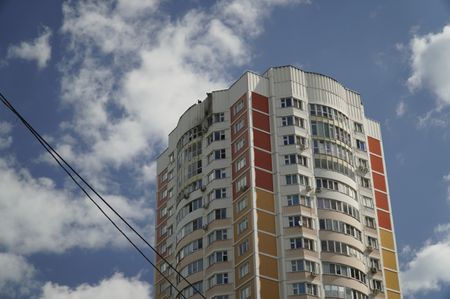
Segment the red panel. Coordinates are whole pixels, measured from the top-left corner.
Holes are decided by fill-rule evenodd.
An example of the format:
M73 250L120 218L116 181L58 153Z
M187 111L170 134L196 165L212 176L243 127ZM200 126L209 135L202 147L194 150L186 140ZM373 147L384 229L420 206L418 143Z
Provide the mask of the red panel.
M269 116L262 113L256 111L252 111L253 115L253 126L256 128L263 130L267 132L270 132L270 125Z
M240 99L236 101L235 104L232 105L230 109L231 121L231 123L235 121L234 120L241 116L247 109L247 103L246 92L244 95L239 98ZM243 100L244 106L244 108L235 115L234 112L234 107L238 104L240 100Z
M387 195L381 192L377 191L375 191L375 196L376 206L379 208L389 211L389 207Z
M380 210L377 211L378 217L378 223L380 227L390 230L392 230L392 227L390 217L390 213Z
M370 156L371 166L372 170L382 173L384 173L383 161L382 158L379 157L371 154Z
M372 137L368 137L369 149L370 152L381 156L382 155L381 150L381 145L380 141Z
M268 151L271 151L271 145L270 138L270 134L256 130L253 130L254 146L257 147L264 149Z
M255 166L265 169L269 171L272 171L272 161L271 154L264 151L259 150L255 148L254 150L255 158Z
M268 97L263 96L254 92L252 94L252 107L256 109L264 112L269 113L269 108Z
M264 171L263 170L255 169L255 175L256 187L258 187L262 188L266 190L273 191L273 178L272 174Z
M374 186L377 189L386 192L386 183L384 175L382 175L372 172L372 174Z

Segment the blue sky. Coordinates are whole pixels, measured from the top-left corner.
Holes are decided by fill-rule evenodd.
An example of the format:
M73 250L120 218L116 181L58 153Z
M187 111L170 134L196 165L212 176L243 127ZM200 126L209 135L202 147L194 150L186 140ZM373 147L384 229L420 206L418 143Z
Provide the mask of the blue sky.
M241 0L219 1L118 0L96 1L19 1L0 1L0 89L29 120L98 190L149 238L153 239L155 163L153 159L165 146L167 133L174 127L179 115L208 91L225 88L247 69L262 73L270 66L293 64L307 70L330 75L348 87L361 92L367 115L382 124L383 136L405 298L450 298L450 147L449 124L450 85L450 1L399 1ZM0 112L0 271L0 298L70 299L75 298L124 298L121 292L137 299L152 298L152 269L133 251L51 162L38 145L9 112L2 108Z

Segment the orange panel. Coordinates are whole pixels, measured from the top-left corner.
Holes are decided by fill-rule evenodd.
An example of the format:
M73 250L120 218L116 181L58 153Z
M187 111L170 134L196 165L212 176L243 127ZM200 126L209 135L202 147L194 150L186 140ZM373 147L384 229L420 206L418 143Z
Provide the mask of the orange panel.
M255 166L271 171L272 169L272 161L271 154L268 153L257 149L255 147L254 151L255 157Z
M278 282L263 278L260 278L261 294L261 298L266 299L279 299L279 287Z
M253 115L253 126L256 128L263 130L267 132L270 132L270 125L269 116L262 113L256 111L252 111Z
M373 182L375 188L382 191L386 192L386 181L384 175L382 175L372 172Z
M267 213L262 211L257 211L257 225L259 230L275 234L276 233L275 228L275 216L272 214Z
M256 202L257 208L258 208L269 211L274 212L274 197L273 193L271 193L258 189L256 189Z
M254 146L257 147L264 149L268 151L272 151L271 150L270 133L265 133L257 130L253 130L254 140Z
M390 217L390 213L380 210L377 210L378 218L378 222L379 226L389 230L392 230L392 227Z
M255 169L255 175L256 187L258 187L262 188L266 190L273 191L273 178L272 173L270 173L257 169Z
M252 94L252 107L256 109L264 112L269 113L269 107L268 98L254 92Z
M278 278L278 267L277 258L271 257L264 255L260 254L259 256L260 264L259 271L260 269L260 275L262 275L276 279ZM275 297L271 297L269 298L273 298Z
M381 144L379 140L372 137L368 137L369 151L372 153L374 153L381 156L382 155L381 150Z
M375 196L376 206L379 208L389 211L389 207L387 195L386 194L379 191L375 191Z
M370 157L372 171L373 170L384 174L383 159L379 157L371 154Z

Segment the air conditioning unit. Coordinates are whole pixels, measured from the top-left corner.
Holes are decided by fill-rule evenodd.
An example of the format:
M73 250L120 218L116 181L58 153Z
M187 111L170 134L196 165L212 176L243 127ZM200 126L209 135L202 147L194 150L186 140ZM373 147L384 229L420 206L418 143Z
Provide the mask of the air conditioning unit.
M304 190L306 194L307 193L308 193L312 191L312 187L310 186L306 186Z
M362 174L365 174L369 171L368 168L362 165L360 165L359 167L358 165L357 171Z
M202 227L203 230L207 230L208 228L208 224L204 224Z
M303 151L307 149L307 145L305 144L299 144L298 143L297 148L299 151Z
M200 189L201 189L202 192L206 191L206 185L202 185Z
M373 289L372 292L373 296L376 296L381 293L381 290L377 289Z
M203 205L203 208L206 209L209 207L209 201L205 201Z
M298 222L298 226L302 227L303 226L303 222L301 218Z
M186 199L190 198L189 197L189 193L188 192L184 192L183 197Z
M373 251L373 247L370 245L369 244L366 248L367 253L368 252L372 252Z
M312 279L316 278L318 275L318 273L314 272L310 272L309 275Z
M376 273L378 272L378 269L375 267L371 267L370 271L375 274Z
M315 192L316 194L321 192L322 191L321 187L317 187L315 190Z

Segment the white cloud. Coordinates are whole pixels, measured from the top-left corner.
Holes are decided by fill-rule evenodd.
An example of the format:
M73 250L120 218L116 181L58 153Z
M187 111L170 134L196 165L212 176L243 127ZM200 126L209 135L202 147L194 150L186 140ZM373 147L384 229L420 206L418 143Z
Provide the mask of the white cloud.
M151 286L146 282L141 281L136 278L125 278L122 274L118 273L107 279L103 280L98 284L96 285L83 284L75 288L69 288L69 287L51 283L47 283L44 285L42 294L38 299L93 299L91 298L100 299L121 299L125 298L142 299L151 299Z
M418 122L417 124L418 128L434 127L443 128L447 127L447 126L449 122L448 117L446 114L435 109L429 111L423 115L418 117Z
M61 253L71 248L82 248L97 249L107 246L124 246L124 239L84 196L78 197L66 190L55 188L54 182L48 178L33 178L25 168L17 170L4 160L0 158L0 207L0 247L12 252L27 254L39 252L52 252ZM124 217L132 222L142 221L146 219L151 219L152 215L151 210L145 207L143 201L131 201L119 196L104 196Z
M207 10L190 10L177 19L170 19L158 10L159 1L136 0L131 2L121 0L116 6L111 1L77 2L66 2L63 8L64 18L62 32L70 41L69 53L62 67L62 99L64 104L74 109L74 118L64 123L64 133L75 135L77 142L61 142L57 148L67 152L69 160L74 161L92 178L98 177L98 173L108 167L120 168L125 167L141 170L151 163L151 159L166 142L167 134L172 130L181 114L198 99L205 99L205 92L226 87L231 79L227 74L231 68L241 66L251 60L250 39L262 32L264 19L273 8L308 1L290 0L262 1L248 0L218 1ZM135 10L145 11L145 15L129 12ZM98 182L105 186L108 182Z
M27 263L26 258L10 253L0 252L0 297L5 298L14 298L18 295L27 295L34 284L33 280L35 275L35 271L34 267Z
M405 102L404 101L400 101L397 106L396 111L396 113L397 117L401 117L405 114L406 110L407 107Z
M9 135L12 129L12 125L9 123L4 121L0 121L0 150L10 147L13 141L12 136Z
M421 293L426 294L434 291L438 291L445 285L450 284L450 271L447 270L450 268L450 224L439 225L435 230L435 232L440 234L439 241L435 242L427 241L425 245L421 248L412 252L412 258L405 266L402 272L401 278L402 280L402 287L405 294L410 295ZM408 255L411 255L411 249L408 247Z
M48 27L44 27L43 31L41 35L35 39L27 42L22 42L18 45L13 45L8 48L8 58L19 58L30 61L35 60L39 68L41 69L45 67L50 59L51 53L50 39L52 32Z
M448 79L450 75L450 25L446 25L441 32L428 34L421 36L416 35L410 42L411 54L411 63L412 73L408 80L409 87L413 90L423 87L428 89L437 96L437 109L439 110L446 106L450 105L450 83Z

